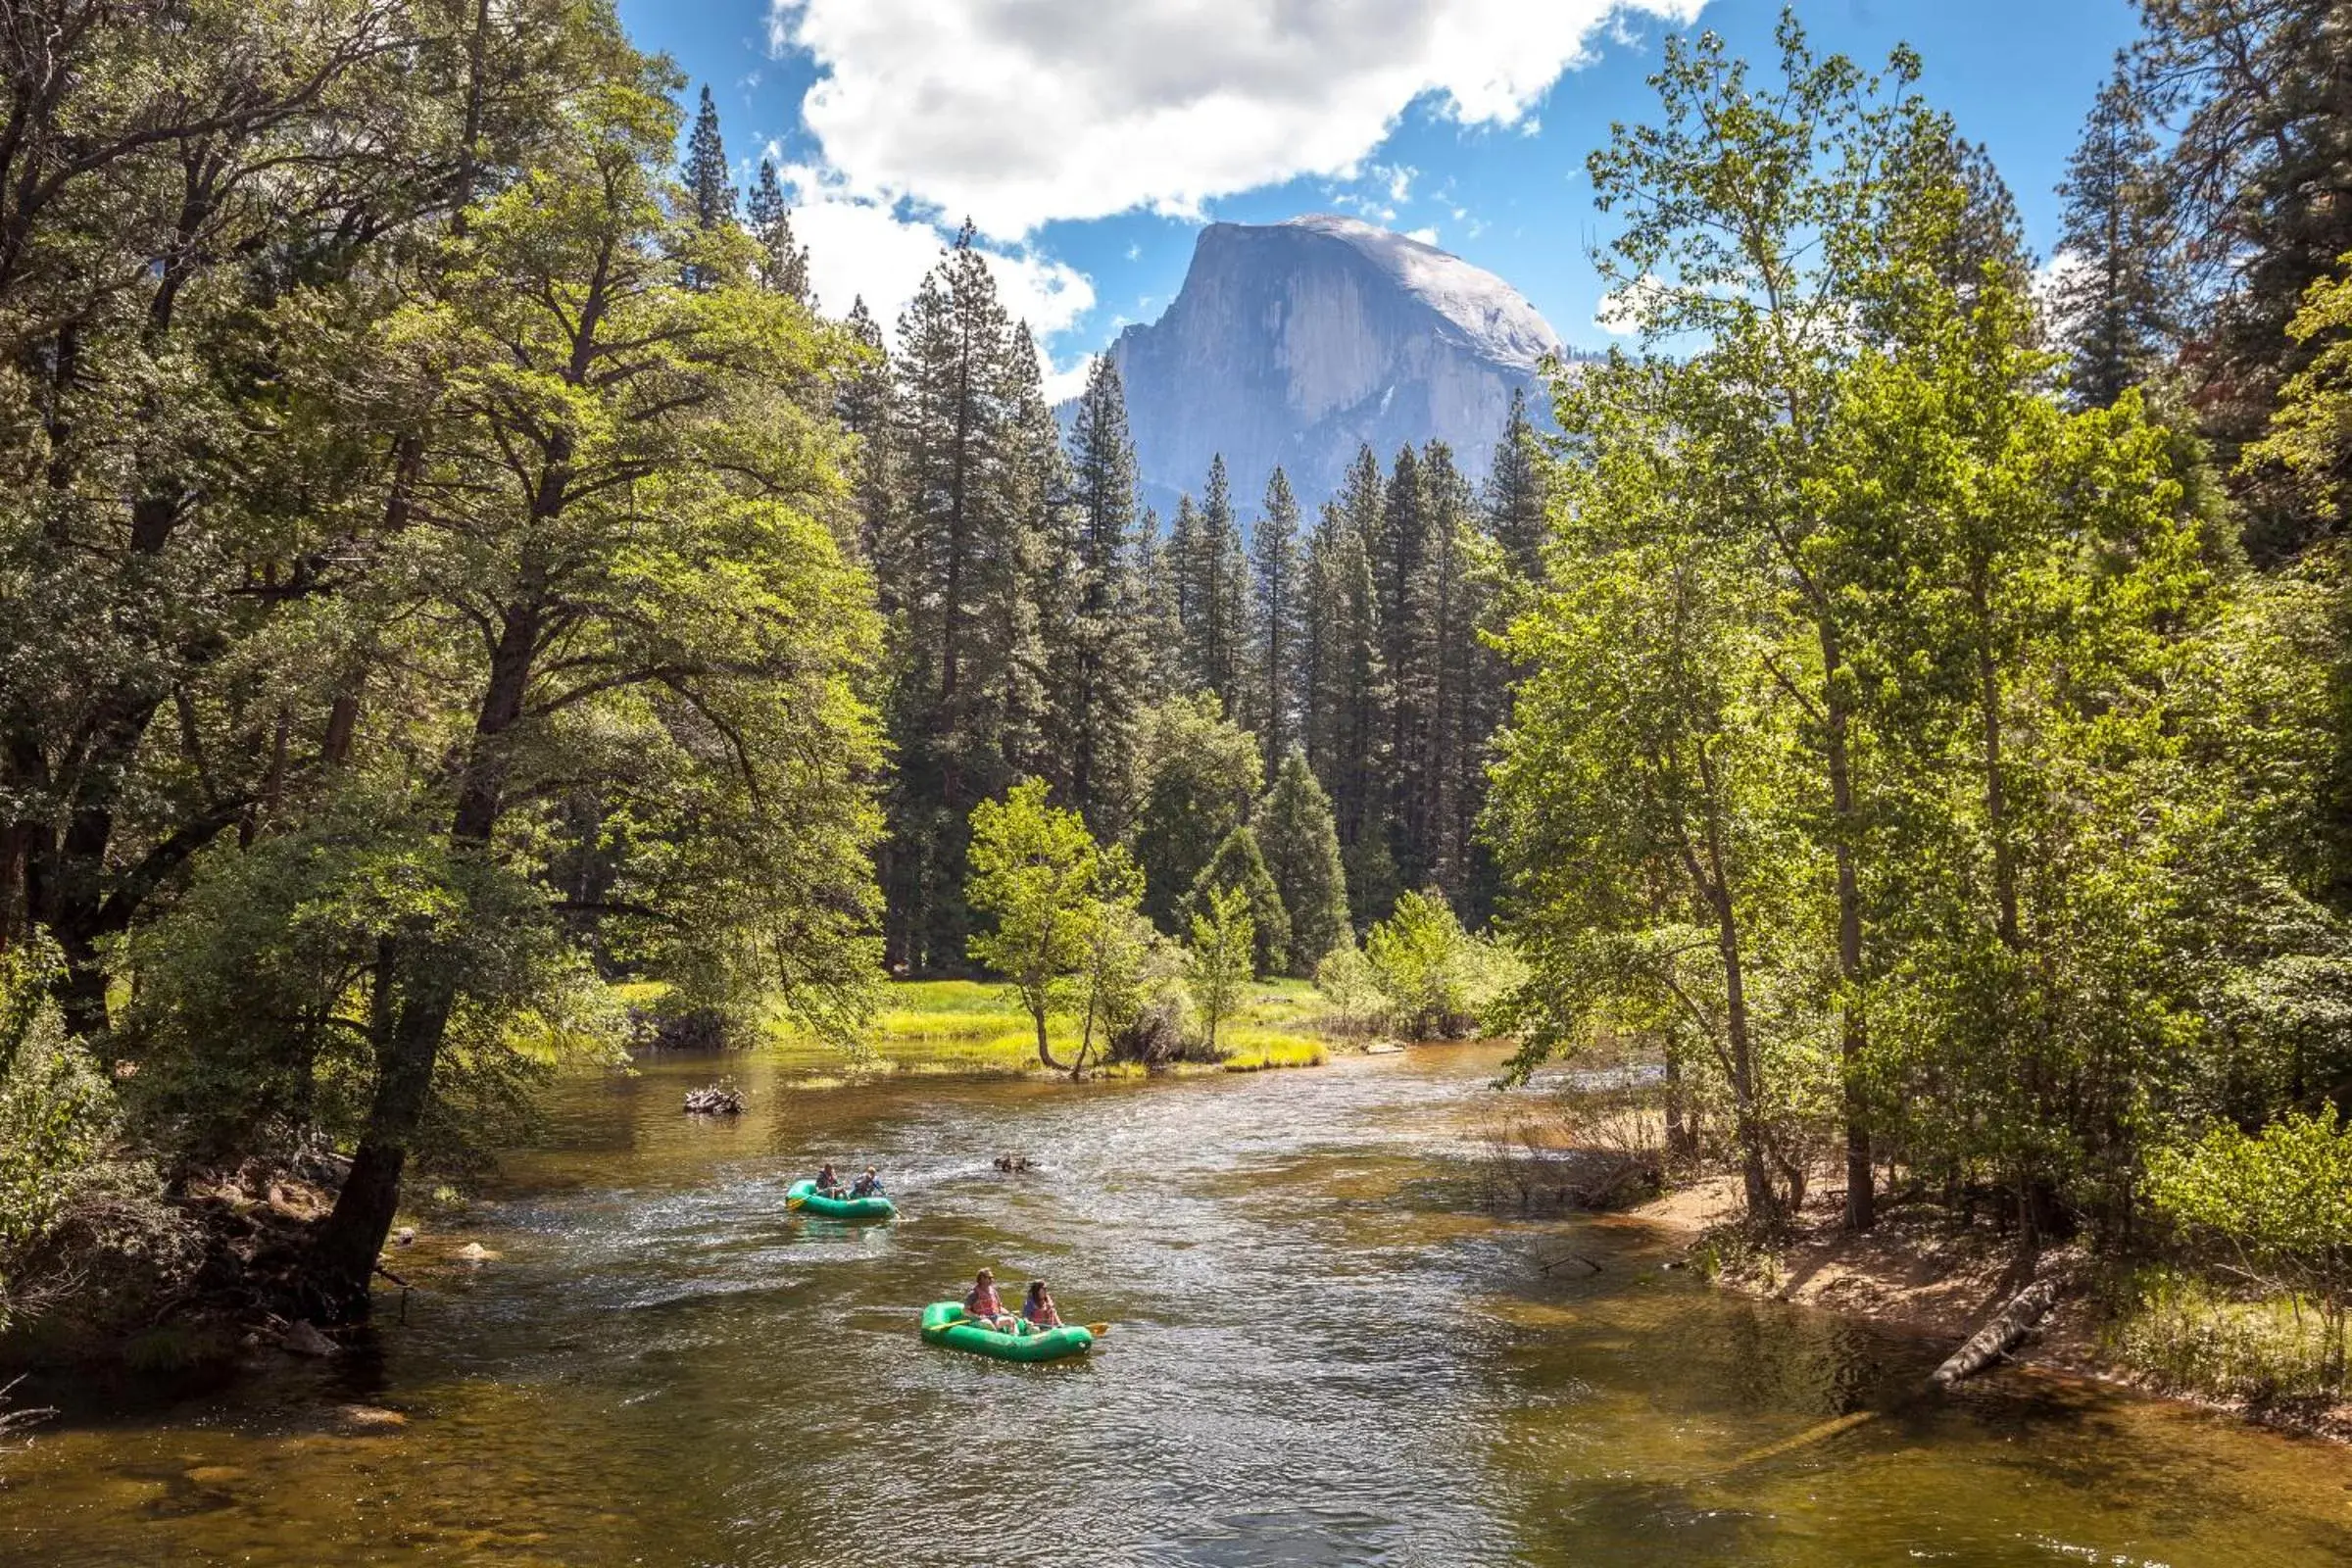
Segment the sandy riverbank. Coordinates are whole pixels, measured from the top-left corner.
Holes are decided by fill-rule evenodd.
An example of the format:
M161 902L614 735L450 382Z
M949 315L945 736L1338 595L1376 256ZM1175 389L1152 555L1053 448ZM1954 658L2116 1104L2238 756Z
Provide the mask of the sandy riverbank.
M1894 1207L1866 1235L1849 1234L1840 1226L1840 1195L1826 1192L1809 1202L1787 1238L1772 1247L1732 1253L1713 1279L1720 1289L1822 1309L1920 1334L1957 1348L2026 1282L2008 1240L1984 1230L1955 1233L1936 1209ZM2083 1248L2044 1250L2036 1272L2061 1283L2060 1303L2009 1361L2037 1375L2101 1381L2231 1413L2261 1424L2352 1443L2352 1400L2322 1409L2262 1407L2158 1385L2114 1354L2105 1305L2094 1287L2099 1267ZM1738 1218L1741 1204L1738 1178L1720 1175L1675 1189L1629 1211L1630 1216L1687 1237L1694 1249Z

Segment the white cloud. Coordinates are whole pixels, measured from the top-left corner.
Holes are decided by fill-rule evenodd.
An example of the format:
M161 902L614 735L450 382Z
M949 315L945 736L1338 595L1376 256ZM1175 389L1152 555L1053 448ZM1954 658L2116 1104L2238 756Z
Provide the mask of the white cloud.
M1424 226L1407 231L1406 237L1427 245L1435 247L1439 240L1438 230L1433 226Z
M2062 326L2066 324L2068 296L2080 285L2092 267L2090 261L2075 252L2061 249L2035 270L2030 284L2033 299L2046 323Z
M799 165L780 168L797 238L809 249L811 286L827 314L840 315L859 295L886 333L894 332L897 317L952 239L927 220L906 218L886 202L857 196L818 171ZM1040 344L1041 366L1051 387L1074 374L1082 382L1085 367L1056 368L1042 348L1046 338L1070 326L1096 304L1092 282L1078 270L1025 248L982 246L1007 314L1027 321Z
M1372 164L1366 172L1386 188L1388 201L1395 204L1404 204L1410 201L1410 187L1419 171L1412 166Z
M1057 404L1076 397L1083 391L1098 357L1092 354L1083 356L1072 366L1059 369L1053 368L1049 363L1043 381L1044 394L1049 403Z
M823 73L802 104L806 123L850 190L865 200L909 201L953 219L968 215L988 233L1015 239L1055 219L1092 219L1140 208L1191 217L1212 198L1302 175L1352 178L1405 109L1418 101L1465 124L1519 126L1561 72L1584 63L1608 24L1633 14L1690 21L1705 0L768 0L770 48L807 51Z
M1665 286L1656 276L1646 274L1602 296L1595 311L1593 323L1603 331L1620 336L1636 335L1642 330L1642 318L1646 311L1656 305L1665 291Z

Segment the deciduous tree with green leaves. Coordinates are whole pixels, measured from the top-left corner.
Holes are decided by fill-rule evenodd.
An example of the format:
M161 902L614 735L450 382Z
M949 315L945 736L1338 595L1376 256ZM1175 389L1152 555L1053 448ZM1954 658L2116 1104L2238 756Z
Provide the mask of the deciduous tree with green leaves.
M368 1281L452 1030L494 998L496 932L559 916L537 884L547 805L586 781L638 823L637 850L595 914L624 929L647 962L710 995L772 988L813 1024L844 1029L860 1016L875 969L869 942L874 726L856 685L876 645L861 573L840 555L828 518L845 494L839 434L780 389L848 368L854 351L794 302L756 283L750 242L732 223L706 229L686 219L667 173L677 116L668 68L615 47L609 73L563 110L563 128L531 171L473 207L438 285L400 311L386 337L419 434L406 527L388 541L368 588L403 669L433 699L435 746L392 752L408 765L417 872L437 889L431 906L388 935L370 1006L375 1081L351 1173L314 1248L309 1278L324 1312L364 1312Z
M1252 975L1255 935L1247 891L1237 888L1212 889L1202 908L1191 916L1186 980L1201 1024L1203 1047L1212 1057L1218 1054L1221 1029L1242 1006Z
M1002 801L984 801L973 810L967 897L974 909L994 919L993 928L974 935L968 949L975 959L1004 976L1032 1016L1040 1061L1053 1070L1064 1070L1049 1044L1048 1021L1067 981L1101 956L1091 944L1099 934L1094 908L1102 875L1102 854L1077 813L1051 806L1046 782L1032 778L1016 784Z

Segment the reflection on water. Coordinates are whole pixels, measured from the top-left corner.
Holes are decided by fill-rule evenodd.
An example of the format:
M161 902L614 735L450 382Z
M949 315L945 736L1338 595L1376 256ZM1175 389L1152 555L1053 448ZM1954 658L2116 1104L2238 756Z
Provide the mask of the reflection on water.
M1911 1398L1938 1349L1797 1309L1721 1298L1659 1266L1670 1249L1637 1223L1578 1221L1573 1247L1603 1266L1543 1274L1559 1230L1471 1211L1468 1138L1494 1055L1442 1049L1250 1079L1097 1086L938 1080L807 1091L750 1068L751 1113L712 1124L676 1110L704 1061L566 1089L551 1146L514 1159L466 1236L428 1239L401 1267L430 1281L369 1357L271 1369L224 1394L157 1410L82 1413L0 1465L0 1561L60 1564L407 1562L731 1564L1887 1564L2285 1565L2352 1560L2352 1456L2135 1399L2003 1377L1947 1401ZM1093 1360L1012 1366L921 1347L914 1315L987 1262L1006 1281L1044 1274L1069 1316L1118 1325ZM783 1190L822 1159L882 1165L907 1217L891 1226L788 1215ZM435 1259L469 1239L500 1254L477 1273ZM1001 1176L990 1158L1022 1151L1040 1170Z

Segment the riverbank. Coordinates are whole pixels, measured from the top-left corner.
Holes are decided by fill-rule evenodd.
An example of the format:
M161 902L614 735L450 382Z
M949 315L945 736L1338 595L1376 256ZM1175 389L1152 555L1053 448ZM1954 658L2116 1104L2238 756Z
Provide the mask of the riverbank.
M1820 1191L1777 1243L1757 1244L1740 1235L1740 1183L1728 1174L1689 1183L1625 1211L1629 1216L1683 1238L1692 1269L1716 1287L1735 1294L1808 1306L1957 1347L2025 1285L2011 1240L1984 1227L1960 1230L1935 1205L1888 1206L1872 1232L1855 1236L1841 1227L1841 1193ZM2230 1374L2214 1346L2230 1334L2228 1324L2265 1323L2285 1309L2199 1302L2216 1327L2203 1330L2166 1318L2167 1306L2149 1303L2147 1284L2077 1245L2043 1251L2034 1274L2059 1284L2059 1301L2035 1332L2005 1360L2044 1376L2099 1382L2232 1415L2268 1428L2352 1445L2352 1400L2268 1396L2260 1390L2215 1386Z

